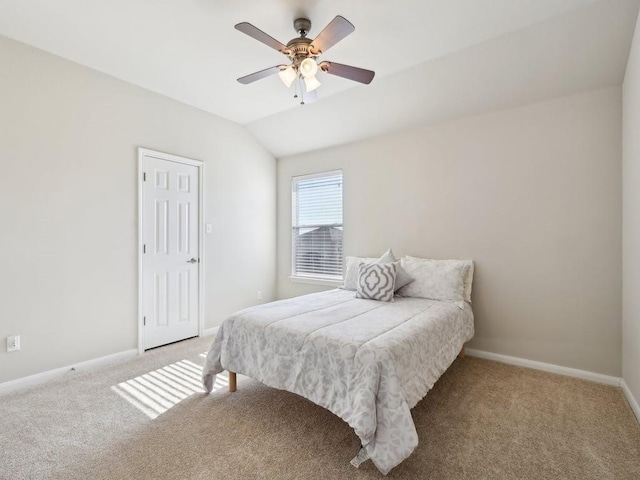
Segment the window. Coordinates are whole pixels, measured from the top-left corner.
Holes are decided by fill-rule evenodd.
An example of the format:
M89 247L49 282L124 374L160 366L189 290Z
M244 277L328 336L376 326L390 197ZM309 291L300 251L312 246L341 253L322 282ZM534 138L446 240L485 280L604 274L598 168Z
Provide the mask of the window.
M325 280L342 280L343 251L343 211L342 202L343 198L342 171L333 171L292 178L292 277L304 277Z

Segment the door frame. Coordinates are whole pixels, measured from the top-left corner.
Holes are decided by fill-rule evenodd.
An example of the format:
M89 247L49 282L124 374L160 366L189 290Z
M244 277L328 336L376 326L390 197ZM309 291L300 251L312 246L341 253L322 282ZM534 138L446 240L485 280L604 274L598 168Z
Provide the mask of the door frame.
M138 264L138 355L144 354L144 332L143 307L144 303L143 280L143 215L144 207L143 202L144 174L143 167L144 157L148 156L177 163L198 167L198 185L199 189L198 202L198 234L199 250L198 255L200 260L198 264L199 285L198 292L198 311L199 315L198 328L198 337L204 336L204 309L205 255L203 226L204 222L204 162L176 155L161 152L145 148L138 147Z

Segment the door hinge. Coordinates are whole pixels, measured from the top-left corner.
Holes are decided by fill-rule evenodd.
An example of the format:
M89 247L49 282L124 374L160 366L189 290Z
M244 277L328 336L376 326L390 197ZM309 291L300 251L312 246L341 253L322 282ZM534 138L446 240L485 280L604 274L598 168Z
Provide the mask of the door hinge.
M143 253L146 253L146 244L143 244Z
M147 316L143 317L143 326L146 326L146 317Z
M146 172L143 172L143 182L146 182Z

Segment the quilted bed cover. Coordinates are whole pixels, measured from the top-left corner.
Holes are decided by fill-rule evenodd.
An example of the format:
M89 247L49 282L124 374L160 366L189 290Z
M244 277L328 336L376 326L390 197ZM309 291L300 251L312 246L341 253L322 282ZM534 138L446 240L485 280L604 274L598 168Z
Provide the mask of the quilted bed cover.
M418 437L410 411L426 394L455 359L463 346L474 334L473 312L467 303L463 309L451 304L427 299L397 297L390 303L354 298L354 292L338 289L279 301L242 310L224 321L206 358L203 373L203 385L210 392L216 375L226 369L252 377L268 386L296 393L331 411L349 424L360 439L365 452L382 473L386 474L410 455L418 443Z

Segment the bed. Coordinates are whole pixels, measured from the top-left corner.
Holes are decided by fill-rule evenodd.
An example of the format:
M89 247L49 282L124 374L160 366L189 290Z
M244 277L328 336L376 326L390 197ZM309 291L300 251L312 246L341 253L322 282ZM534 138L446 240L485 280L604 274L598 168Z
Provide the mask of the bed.
M336 289L274 302L242 310L224 321L206 358L203 373L204 388L210 392L216 375L224 370L230 371L230 390L235 390L235 372L244 374L269 386L298 394L331 411L349 424L361 440L362 448L352 463L370 459L382 473L386 474L410 455L418 443L418 437L410 411L427 393L460 353L464 353L464 345L474 334L473 312L468 301L459 305L421 298L395 297L393 303L355 298L353 291Z

